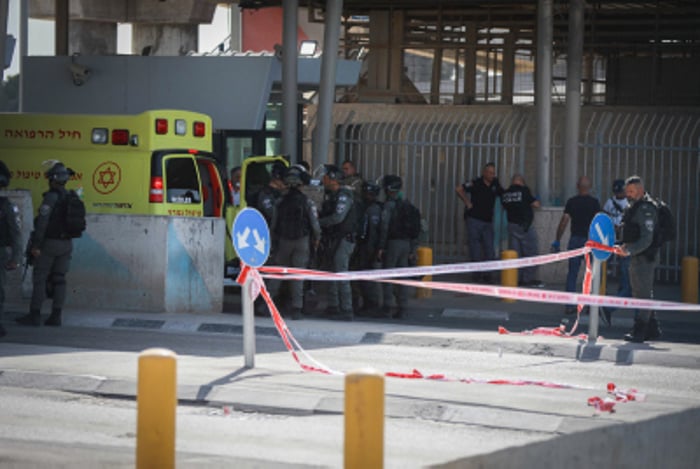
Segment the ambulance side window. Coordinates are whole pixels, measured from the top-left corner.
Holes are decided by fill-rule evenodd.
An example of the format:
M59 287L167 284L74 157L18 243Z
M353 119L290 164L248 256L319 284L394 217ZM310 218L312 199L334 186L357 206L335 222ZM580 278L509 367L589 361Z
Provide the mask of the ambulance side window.
M190 157L185 158L171 157L165 160L166 172L166 178L165 185L167 189L167 202L184 204L191 203L199 203L200 199L198 178L194 160Z

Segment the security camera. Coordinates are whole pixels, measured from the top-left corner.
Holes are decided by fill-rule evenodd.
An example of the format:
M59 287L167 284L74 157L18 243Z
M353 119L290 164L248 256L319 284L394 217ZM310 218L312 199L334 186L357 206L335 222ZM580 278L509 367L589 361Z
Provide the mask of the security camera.
M74 85L78 86L82 86L87 80L91 73L90 69L82 65L75 63L70 63L70 69L72 76Z

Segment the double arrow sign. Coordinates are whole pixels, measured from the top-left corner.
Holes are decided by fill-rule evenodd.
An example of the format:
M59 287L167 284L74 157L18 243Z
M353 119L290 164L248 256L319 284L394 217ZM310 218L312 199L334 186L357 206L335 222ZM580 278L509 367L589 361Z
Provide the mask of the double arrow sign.
M248 241L251 231L250 227L246 227L244 231L236 233L238 249L243 249L247 248L251 246ZM265 239L261 238L259 233L256 229L251 230L256 243L252 246L263 255L265 252Z

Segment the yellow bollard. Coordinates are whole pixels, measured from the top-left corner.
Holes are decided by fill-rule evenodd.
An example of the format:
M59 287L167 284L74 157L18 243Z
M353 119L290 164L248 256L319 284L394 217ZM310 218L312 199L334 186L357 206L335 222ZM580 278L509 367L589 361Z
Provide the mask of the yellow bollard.
M682 296L682 302L686 303L697 304L698 302L698 268L699 262L698 257L688 256L682 258L681 284Z
M433 260L432 249L428 247L422 246L417 249L417 266L430 266L433 264ZM430 298L432 295L432 289L428 288L416 288L415 298ZM429 275L427 276L423 276L422 281L431 281L433 277Z
M142 351L139 356L138 363L137 406L137 434L136 469L165 468L175 468L175 436L177 400L176 391L176 354L171 350L159 348L153 348Z
M511 287L517 287L518 283L518 269L503 269L501 272L501 282L502 286ZM513 250L504 250L501 254L501 259L504 260L513 259L517 259L518 255L517 251ZM502 301L511 303L517 300L505 298Z
M382 468L384 460L383 454L384 444L384 376L375 369L362 369L347 373L345 380L345 405L344 414L345 424L344 447L344 469Z

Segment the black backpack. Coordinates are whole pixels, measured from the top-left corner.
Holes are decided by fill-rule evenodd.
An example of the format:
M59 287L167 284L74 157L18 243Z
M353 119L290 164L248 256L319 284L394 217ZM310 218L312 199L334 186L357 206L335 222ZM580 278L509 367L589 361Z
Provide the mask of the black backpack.
M389 234L389 238L394 239L417 239L420 235L422 228L420 210L407 200L398 200L396 204L390 225Z
M308 215L308 204L307 197L298 190L293 188L281 199L277 207L277 218L274 233L280 237L289 240L296 240L308 235L310 232L310 225Z
M677 231L675 219L669 207L663 200L649 196L649 201L653 203L657 210L657 221L653 236L652 247L658 248L662 247L665 243L676 240L677 235Z
M75 191L71 190L66 193L66 194L62 201L65 210L64 227L64 233L71 238L77 238L81 237L86 228L86 211L84 203Z

